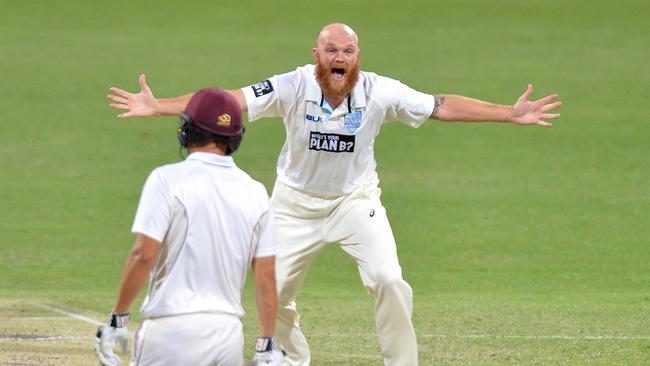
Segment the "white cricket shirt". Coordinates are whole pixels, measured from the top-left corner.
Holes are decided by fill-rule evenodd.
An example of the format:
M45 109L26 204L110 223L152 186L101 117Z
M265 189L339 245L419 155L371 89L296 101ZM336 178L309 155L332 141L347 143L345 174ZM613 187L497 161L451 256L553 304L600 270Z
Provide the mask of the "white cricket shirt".
M306 65L291 72L274 76L264 81L242 89L247 103L249 120L254 121L263 117L282 117L287 131L287 137L278 160L277 169L278 181L303 192L323 197L335 197L350 193L357 187L378 182L374 152L374 142L382 124L397 120L413 127L419 127L432 113L434 106L434 96L414 90L396 80L368 72L361 72L357 83L348 97L331 114L316 79L314 65Z
M197 312L216 312L244 316L241 299L247 272L254 257L275 255L275 236L268 195L263 185L253 179L235 165L231 157L195 151L185 161L156 168L150 175L145 184L132 228L132 232L144 234L163 243L157 263L152 271L148 293L140 310L146 318Z

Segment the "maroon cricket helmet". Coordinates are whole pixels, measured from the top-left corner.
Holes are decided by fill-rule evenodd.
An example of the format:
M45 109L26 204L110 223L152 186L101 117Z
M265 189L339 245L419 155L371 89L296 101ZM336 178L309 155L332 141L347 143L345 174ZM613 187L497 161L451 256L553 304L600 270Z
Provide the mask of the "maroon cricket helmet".
M188 104L185 111L181 113L181 126L179 129L179 140L181 140L181 145L185 148L183 130L191 124L207 132L226 137L229 137L228 151L228 155L237 150L240 144L244 130L241 113L241 108L236 98L229 93L223 90L215 88L207 88L198 91L193 95Z

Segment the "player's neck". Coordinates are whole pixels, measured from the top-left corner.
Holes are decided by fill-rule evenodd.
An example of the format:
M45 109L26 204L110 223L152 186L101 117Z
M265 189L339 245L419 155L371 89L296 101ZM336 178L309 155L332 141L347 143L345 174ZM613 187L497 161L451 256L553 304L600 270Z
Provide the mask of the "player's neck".
M200 152L213 153L218 155L225 156L226 154L223 148L213 143L207 145L199 147L190 147L188 150L189 154L193 153L194 152Z
M338 97L328 96L328 95L324 93L323 96L324 98L334 111L347 97L347 95L342 96Z

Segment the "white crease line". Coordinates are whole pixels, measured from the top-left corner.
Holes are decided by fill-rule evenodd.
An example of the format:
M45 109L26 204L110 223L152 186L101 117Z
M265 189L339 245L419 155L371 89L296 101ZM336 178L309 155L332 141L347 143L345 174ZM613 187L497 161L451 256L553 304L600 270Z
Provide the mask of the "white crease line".
M68 319L68 317L64 316L52 316L48 317L18 317L10 318L13 320L61 320Z
M61 336L39 337L19 337L13 336L15 337L0 337L0 343L7 342L28 342L32 341L41 342L61 341L74 340L79 340L81 339L86 340L92 338L87 336Z
M98 326L106 325L106 323L103 323L91 318L78 314L74 313L58 308L48 305L35 303L32 305L54 312L65 315L68 317L79 320ZM133 336L133 332L129 331L129 336Z
M67 316L68 317L86 322L98 326L107 324L79 314L73 313L68 311L51 306L48 305L35 303L34 306Z
M598 336L589 336L591 335L579 336L553 335L540 335L536 336L532 335L489 335L485 334L467 335L445 335L441 334L437 335L431 334L418 335L418 336L428 338L483 338L506 339L519 339L542 340L548 339L552 340L556 339L561 340L650 340L650 336L610 336L606 335Z
M579 336L551 335L541 335L537 336L529 335L497 335L479 334L457 335L435 334L416 334L417 337L426 338L451 338L474 339L486 339L490 338L495 339L518 339L541 340L650 340L650 336L610 336L606 335L598 336L589 336L591 335ZM306 333L306 337L336 337L340 338L361 337L375 337L376 335L372 333L362 334L344 334L330 333L312 334Z
M508 338L531 339L556 339L579 340L650 340L650 336L592 336L562 336L558 335L544 336L521 336L512 335L508 336L493 336L496 338Z

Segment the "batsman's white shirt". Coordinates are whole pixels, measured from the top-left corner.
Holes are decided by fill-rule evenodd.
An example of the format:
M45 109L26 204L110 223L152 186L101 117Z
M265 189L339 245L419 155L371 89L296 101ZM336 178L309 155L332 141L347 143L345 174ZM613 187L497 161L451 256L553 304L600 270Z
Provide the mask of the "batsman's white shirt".
M306 65L291 72L274 76L262 82L242 89L246 99L250 122L264 117L282 117L287 131L287 138L279 156L277 168L278 181L296 190L323 197L337 197L352 192L355 188L378 182L373 145L382 124L397 120L413 127L419 127L432 113L434 106L434 96L414 90L396 80L368 72L360 72L359 79L348 98L330 113L323 106L324 102L322 93L315 76L315 65Z
M144 234L163 243L158 261L152 272L148 293L140 310L146 318L201 312L214 312L234 315L240 317L244 315L241 299L247 272L253 258L275 255L274 228L268 195L263 185L253 179L235 165L231 157L195 151L185 161L160 167L151 173L145 184L132 228L132 232Z

